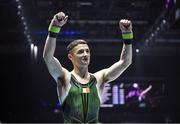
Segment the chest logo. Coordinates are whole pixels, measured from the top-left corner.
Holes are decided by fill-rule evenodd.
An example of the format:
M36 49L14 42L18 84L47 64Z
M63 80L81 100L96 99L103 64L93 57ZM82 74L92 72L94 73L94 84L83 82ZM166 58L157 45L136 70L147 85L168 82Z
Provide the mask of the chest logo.
M82 88L82 93L90 93L90 88L88 87L84 88Z

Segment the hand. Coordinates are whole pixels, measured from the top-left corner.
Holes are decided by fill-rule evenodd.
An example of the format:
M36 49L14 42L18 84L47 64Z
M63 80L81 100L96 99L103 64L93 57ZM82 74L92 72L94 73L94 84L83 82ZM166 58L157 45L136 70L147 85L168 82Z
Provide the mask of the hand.
M121 19L119 22L119 26L122 32L122 33L131 32L132 32L132 22L129 20L125 19Z
M52 25L56 26L61 27L65 24L66 24L67 20L68 20L68 16L67 15L65 16L66 15L62 12L58 12L60 13L55 14L52 20L51 21L50 25Z

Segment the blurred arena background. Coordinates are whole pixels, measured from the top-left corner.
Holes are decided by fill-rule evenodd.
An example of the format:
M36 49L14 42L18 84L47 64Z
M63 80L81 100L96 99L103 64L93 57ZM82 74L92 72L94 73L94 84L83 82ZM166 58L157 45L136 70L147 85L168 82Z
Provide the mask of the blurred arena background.
M66 47L68 43L75 39L84 39L88 41L91 49L91 57L90 72L95 72L109 66L118 60L122 45L121 34L118 24L118 20L126 18L132 20L134 33L133 50L133 64L115 81L107 86L106 98L100 110L99 119L101 123L124 122L134 123L143 122L160 122L165 123L176 122L180 122L180 106L179 101L180 97L179 93L180 85L180 18L180 0L26 0L0 0L1 21L0 59L1 71L1 110L0 122L4 123L11 122L19 123L20 122L63 122L61 111L61 105L59 105L56 90L56 84L53 79L49 74L42 57L42 52L47 34L47 29L50 21L54 14L60 11L65 12L69 17L68 23L62 28L57 40L57 46L55 55L61 62L63 66L70 70L72 69L71 64L67 57ZM140 99L136 93L150 87L152 88Z

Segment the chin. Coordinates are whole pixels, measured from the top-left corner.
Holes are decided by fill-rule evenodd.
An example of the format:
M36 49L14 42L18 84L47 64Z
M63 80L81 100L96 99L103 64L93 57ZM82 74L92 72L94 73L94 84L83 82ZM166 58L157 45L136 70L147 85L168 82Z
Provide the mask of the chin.
M80 67L84 67L89 65L89 63L82 63L81 62Z

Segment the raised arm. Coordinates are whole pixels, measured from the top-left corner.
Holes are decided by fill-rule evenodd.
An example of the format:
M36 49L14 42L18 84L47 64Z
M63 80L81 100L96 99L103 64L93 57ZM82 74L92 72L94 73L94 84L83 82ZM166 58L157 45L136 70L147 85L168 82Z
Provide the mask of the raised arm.
M122 32L122 36L124 41L123 46L120 57L119 61L118 61L108 68L102 70L97 72L94 74L96 77L99 84L99 86L104 83L106 83L114 80L120 76L128 67L132 62L132 45L131 43L133 38L132 25L131 21L127 20L121 20L119 23L120 28Z
M58 59L55 58L54 55L55 50L56 46L56 38L62 26L67 22L68 16L64 16L66 15L62 12L61 12L57 14L56 14L51 21L48 31L49 31L49 33L46 40L45 47L44 45L43 57L48 68L48 70L49 72L56 81L57 82L59 77L63 77L68 71L64 68L62 66L58 60Z

